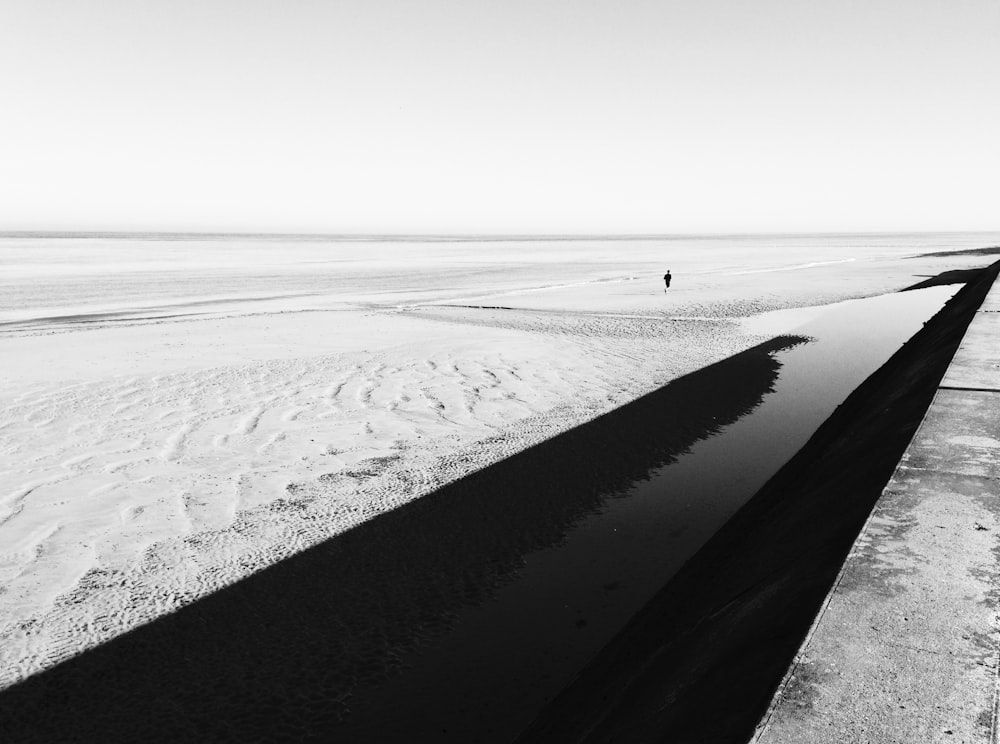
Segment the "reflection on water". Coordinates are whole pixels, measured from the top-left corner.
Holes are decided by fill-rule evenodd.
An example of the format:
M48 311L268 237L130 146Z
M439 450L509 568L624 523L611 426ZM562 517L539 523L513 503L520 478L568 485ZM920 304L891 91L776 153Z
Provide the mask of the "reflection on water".
M917 329L863 321L847 335L840 308L818 317L801 331L817 340L783 336L679 380L645 397L263 571L220 592L0 693L0 728L16 741L50 741L71 730L84 739L109 741L318 740L371 741L504 741L510 738L785 460L848 393ZM911 305L878 306L881 314L911 315L911 326L930 316L943 299L926 291L907 293L925 298L920 315Z

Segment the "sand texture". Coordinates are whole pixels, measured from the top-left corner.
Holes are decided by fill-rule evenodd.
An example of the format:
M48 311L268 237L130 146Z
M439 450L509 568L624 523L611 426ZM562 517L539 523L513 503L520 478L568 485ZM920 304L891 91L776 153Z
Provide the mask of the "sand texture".
M933 274L985 265L990 258L974 254L912 257L922 253L995 244L988 236L872 236L839 238L441 243L229 240L216 241L0 239L0 355L5 363L0 392L0 687L11 685L467 474L602 414L683 375L789 331L823 304L901 289ZM670 267L674 285L664 294L661 276Z

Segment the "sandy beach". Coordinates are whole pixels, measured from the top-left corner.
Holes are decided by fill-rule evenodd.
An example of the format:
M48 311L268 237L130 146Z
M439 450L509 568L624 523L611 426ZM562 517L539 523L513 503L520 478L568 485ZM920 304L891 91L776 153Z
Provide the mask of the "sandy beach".
M985 266L991 258L968 251L998 244L998 236L977 234L540 241L348 241L273 239L56 238L0 238L0 354L5 362L0 394L0 682L4 688L200 599L440 487L636 399L677 378L794 330L835 302L896 291L942 272ZM675 280L665 293L661 276L669 268Z
M893 462L973 306L977 285L1000 257L995 181L1000 165L998 3L458 3L452 2L110 3L6 3L0 30L5 119L0 155L0 744L261 744L310 742L468 744L588 741L744 741L822 587ZM877 679L885 698L924 679L904 669ZM1000 732L1000 703L985 715Z

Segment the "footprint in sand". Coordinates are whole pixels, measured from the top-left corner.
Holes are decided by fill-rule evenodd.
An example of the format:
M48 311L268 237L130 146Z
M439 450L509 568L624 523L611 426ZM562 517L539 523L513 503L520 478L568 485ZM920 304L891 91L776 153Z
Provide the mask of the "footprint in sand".
M307 410L307 408L302 406L297 406L288 410L281 415L281 420L285 422L294 422L301 414Z
M264 406L258 406L253 411L240 421L237 427L232 434L247 436L253 433L256 429L265 410Z
M192 423L186 423L177 430L166 440L164 448L161 451L159 457L165 461L173 461L179 459L181 456L188 437L193 429Z

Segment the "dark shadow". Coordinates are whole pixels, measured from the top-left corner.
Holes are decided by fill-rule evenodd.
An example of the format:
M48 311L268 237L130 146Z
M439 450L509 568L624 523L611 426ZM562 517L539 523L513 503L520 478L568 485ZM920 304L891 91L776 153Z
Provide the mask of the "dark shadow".
M1000 246L992 246L973 249L967 249L952 251L942 251L917 254L909 258L932 257L974 256L979 256L1000 255Z
M965 284L973 281L980 277L988 269L984 268L974 268L976 269L954 270L942 272L936 275L931 276L923 281L910 285L898 291L902 292L926 288L934 286L957 284Z
M0 740L7 742L93 741L97 742L332 741L352 702L402 670L404 654L447 634L459 610L481 603L518 574L527 553L558 544L574 524L707 437L752 411L773 387L780 365L773 355L807 340L791 336L777 338L675 381L624 406L361 525L0 693Z

